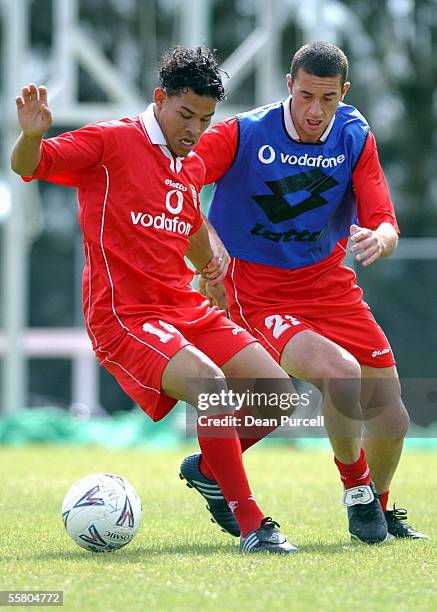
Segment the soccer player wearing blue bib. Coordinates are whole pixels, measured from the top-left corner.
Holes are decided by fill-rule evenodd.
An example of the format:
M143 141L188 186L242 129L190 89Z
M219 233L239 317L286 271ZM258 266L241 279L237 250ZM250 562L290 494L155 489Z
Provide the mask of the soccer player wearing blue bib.
M401 398L395 362L390 345L364 300L353 270L343 265L348 239L358 262L365 267L391 254L397 245L398 228L386 181L379 162L375 140L367 122L357 109L342 102L349 87L347 58L341 50L329 43L311 43L301 48L294 56L287 82L290 95L285 101L262 107L220 123L203 135L196 149L206 164L206 183L216 183L209 218L232 258L225 284L231 318L251 332L291 376L315 382L323 392L325 423L344 488L344 502L348 509L349 530L353 538L368 543L378 543L394 537L426 538L404 522L405 511L386 510L390 484L398 464L409 419ZM240 438L243 452L267 433L263 430L258 437ZM199 468L212 482L215 477L203 457Z

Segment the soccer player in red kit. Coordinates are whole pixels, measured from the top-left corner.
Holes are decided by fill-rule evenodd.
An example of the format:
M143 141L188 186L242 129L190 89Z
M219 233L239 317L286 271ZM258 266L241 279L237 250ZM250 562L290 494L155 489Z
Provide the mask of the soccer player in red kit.
M213 116L217 102L225 96L215 55L208 50L177 47L164 54L160 69L160 85L154 92L154 101L140 116L90 124L78 130L44 140L52 121L45 88L27 85L16 100L21 133L12 153L12 169L27 180L43 179L78 189L79 220L83 235L86 262L83 277L83 306L87 330L100 363L113 374L123 389L155 422L164 417L179 399L197 407L199 391L218 393L225 398L227 390L226 376L236 378L254 378L258 375L277 379L289 388L288 378L263 347L191 287L193 274L184 261L184 255L214 283L223 278L226 268L224 256L214 255L200 210L199 193L204 182L204 163L192 150ZM205 478L197 465L190 464L190 473L184 475L189 483L194 480L209 503L213 518L226 529L228 524L220 518L231 507L232 523L238 522L241 552L293 553L297 551L278 530L276 523L262 513L251 492L244 469L240 442L233 426L210 426L206 432L197 431L204 463L214 475L214 483ZM232 415L232 402L225 403L220 410L222 416Z
M358 262L365 266L391 254L397 244L398 227L384 175L379 163L375 140L364 117L353 107L342 103L349 86L347 58L341 50L329 43L309 43L295 53L287 80L289 96L286 100L244 113L217 125L203 135L196 150L206 164L206 182L215 184L209 219L230 253L231 261L225 283L232 319L250 331L290 375L315 382L324 393L325 423L344 488L344 502L347 508L351 536L366 543L378 543L394 537L425 538L404 522L406 511L386 510L390 484L398 464L409 419L401 398L395 362L387 339L364 301L353 271L342 264L349 237ZM365 437L362 441L361 420L365 423ZM211 287L212 299L218 288Z

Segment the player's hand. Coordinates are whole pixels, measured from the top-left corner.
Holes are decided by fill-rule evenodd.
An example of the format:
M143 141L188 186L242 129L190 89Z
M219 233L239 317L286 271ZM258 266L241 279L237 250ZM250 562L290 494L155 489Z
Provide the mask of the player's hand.
M47 90L44 86L38 87L32 83L22 88L21 95L16 98L16 103L19 122L24 135L31 138L42 138L46 132L50 129L52 122L52 115L48 105Z
M226 276L230 260L229 254L224 247L218 250L201 272L202 276L208 281L211 286L217 285L223 281Z
M356 260L364 266L368 266L376 261L381 256L383 249L380 238L376 232L370 229L361 227L354 224L350 226L350 239L354 244L350 249L350 253L358 253L356 256Z
M216 306L219 308L228 312L228 308L226 292L224 285L221 283L213 285L203 277L200 277L199 282L199 292L203 295L209 299L210 306Z

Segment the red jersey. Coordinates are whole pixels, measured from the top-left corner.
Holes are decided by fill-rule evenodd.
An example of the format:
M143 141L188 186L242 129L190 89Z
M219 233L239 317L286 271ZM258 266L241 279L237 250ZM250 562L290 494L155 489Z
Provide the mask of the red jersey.
M83 234L86 263L83 275L83 304L86 323L94 348L106 346L125 334L136 321L162 318L170 323L180 321L189 313L191 321L193 310L201 317L208 311L208 302L190 287L193 275L184 260L190 236L199 230L203 221L200 211L199 192L203 184L205 168L202 160L193 152L184 158L174 157L169 150L150 105L140 117L90 124L84 128L42 141L42 157L33 177L24 180L41 179L78 188L79 220Z

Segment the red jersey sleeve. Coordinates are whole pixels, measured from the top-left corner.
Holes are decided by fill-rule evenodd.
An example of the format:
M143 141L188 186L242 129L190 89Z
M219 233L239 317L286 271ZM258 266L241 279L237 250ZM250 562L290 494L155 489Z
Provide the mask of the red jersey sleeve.
M370 131L360 158L354 170L352 178L355 194L357 201L358 219L361 226L374 230L382 223L390 223L399 235L399 228L397 223L393 205L391 200L387 183L379 161L375 138Z
M212 183L218 180L230 167L234 161L238 146L238 122L236 118L231 118L216 125L205 132L196 147L195 151L204 161L206 170L205 181L206 184Z
M104 145L102 125L97 124L90 124L80 129L65 133L57 137L43 140L41 144L41 160L32 177L22 177L26 182L36 179L43 179L60 184L75 187L79 187L86 171L100 163L103 157Z

